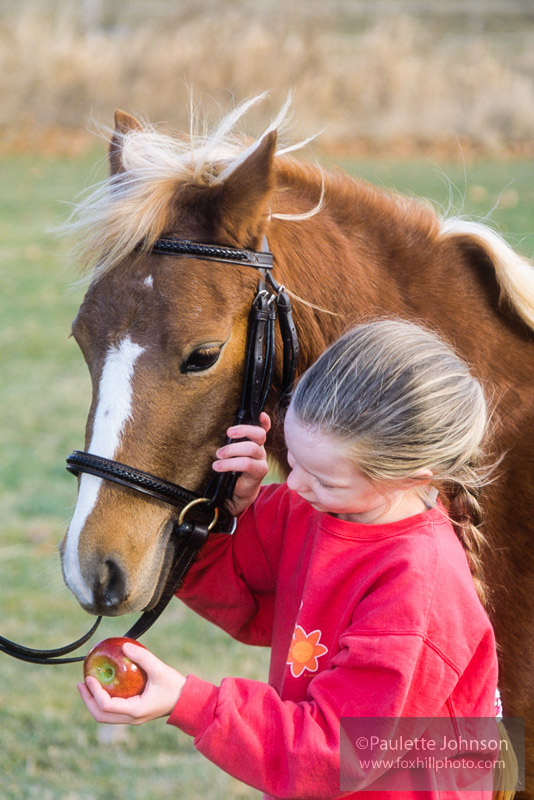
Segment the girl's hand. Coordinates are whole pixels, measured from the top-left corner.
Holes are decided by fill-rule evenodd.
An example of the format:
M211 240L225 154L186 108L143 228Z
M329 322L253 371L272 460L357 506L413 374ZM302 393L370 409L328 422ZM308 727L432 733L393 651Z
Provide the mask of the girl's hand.
M236 483L234 494L228 505L230 511L236 516L246 509L256 498L259 492L263 478L267 475L269 469L264 445L267 433L271 426L270 417L263 411L259 419L260 425L239 425L231 427L227 431L228 438L237 440L244 439L244 441L235 441L220 448L216 453L217 459L212 465L215 472L237 472L241 473Z
M147 649L129 643L122 646L123 653L147 673L148 679L143 693L129 698L112 698L95 678L87 677L86 682L78 684L78 689L85 704L92 715L98 722L112 724L126 724L137 725L170 714L179 698L186 680L184 676L161 661Z

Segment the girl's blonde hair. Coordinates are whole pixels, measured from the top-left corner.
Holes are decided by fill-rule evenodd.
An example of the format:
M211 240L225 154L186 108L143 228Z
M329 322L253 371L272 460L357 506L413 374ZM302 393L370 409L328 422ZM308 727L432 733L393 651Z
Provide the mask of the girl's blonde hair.
M317 428L341 441L346 454L369 480L375 483L385 483L414 477L419 470L429 469L433 474L432 483L445 489L449 500L448 511L458 536L465 549L477 591L482 602L488 601L481 559L485 539L478 527L481 521L481 510L478 500L480 488L487 479L489 470L479 467L488 423L488 410L482 387L456 353L435 334L413 323L391 319L385 319L359 325L348 332L327 349L299 380L291 401L293 412L303 425Z

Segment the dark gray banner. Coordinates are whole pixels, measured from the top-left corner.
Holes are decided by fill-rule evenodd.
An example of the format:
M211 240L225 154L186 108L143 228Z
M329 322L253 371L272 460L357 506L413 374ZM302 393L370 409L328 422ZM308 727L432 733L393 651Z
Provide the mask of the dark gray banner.
M453 791L491 792L496 786L504 790L524 789L524 753L525 747L524 718L505 718L501 721L495 717L485 718L367 718L341 717L341 764L340 787L343 791Z

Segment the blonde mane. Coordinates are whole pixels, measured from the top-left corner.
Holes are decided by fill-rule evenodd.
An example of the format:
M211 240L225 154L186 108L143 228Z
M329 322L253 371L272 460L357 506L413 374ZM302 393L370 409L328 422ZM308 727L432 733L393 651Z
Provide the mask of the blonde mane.
M141 244L148 248L171 224L172 201L181 185L215 186L223 183L257 148L265 135L274 130L281 132L286 128L290 97L276 118L260 137L252 142L237 131L237 123L251 107L263 99L261 95L241 104L225 116L213 132L200 132L192 111L190 133L179 138L161 132L148 123L125 132L111 131L120 150L122 169L91 188L81 196L64 228L75 241L71 254L84 273L91 272L95 279L108 272ZM278 157L305 146L311 138L292 145L280 145L276 152ZM282 219L304 219L318 212L322 199L317 207L304 214L272 214Z

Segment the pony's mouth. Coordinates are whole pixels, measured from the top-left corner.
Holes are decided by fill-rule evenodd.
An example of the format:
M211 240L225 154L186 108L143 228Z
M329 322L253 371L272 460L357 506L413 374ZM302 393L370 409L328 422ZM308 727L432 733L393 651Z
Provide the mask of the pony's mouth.
M175 587L173 585L167 586L169 577L174 563L178 546L178 538L173 533L175 523L175 519L170 519L165 525L161 534L162 538L167 538L159 574L152 596L143 611L149 611L154 609L163 598L170 594L174 594Z

